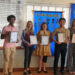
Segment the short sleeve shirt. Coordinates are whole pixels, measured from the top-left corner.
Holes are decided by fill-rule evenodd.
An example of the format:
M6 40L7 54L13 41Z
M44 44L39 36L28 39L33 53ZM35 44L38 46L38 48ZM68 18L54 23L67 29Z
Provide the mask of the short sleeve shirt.
M64 33L64 37L65 41L69 39L68 38L70 35L70 31L68 29L64 28L58 28L54 30L53 35L56 36L56 41L58 41L58 33Z
M9 25L7 26L5 26L2 31L2 34L6 34L7 32L18 31L18 30L14 25L13 27ZM9 40L10 38L7 36L5 39L3 47L6 48L15 47L15 43L10 43ZM14 35L14 37L15 37L15 36Z

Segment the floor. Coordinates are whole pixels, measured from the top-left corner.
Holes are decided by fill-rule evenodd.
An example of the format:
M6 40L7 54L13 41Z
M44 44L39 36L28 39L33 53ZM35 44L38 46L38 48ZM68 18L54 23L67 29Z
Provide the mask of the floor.
M39 74L36 72L38 71L32 71L32 75L55 75L53 74L53 70L51 68L49 71L48 69L48 74L46 74L42 72ZM13 72L13 75L23 75L23 72ZM75 74L71 74L66 72L65 73L64 75L75 75ZM59 71L58 74L58 75L62 75ZM2 71L1 73L0 71L0 75L3 75Z

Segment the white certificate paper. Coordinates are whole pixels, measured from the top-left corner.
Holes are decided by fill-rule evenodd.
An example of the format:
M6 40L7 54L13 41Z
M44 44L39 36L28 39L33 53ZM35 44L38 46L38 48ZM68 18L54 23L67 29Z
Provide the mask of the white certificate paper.
M72 43L75 43L75 34L73 34L72 39Z
M18 40L18 32L11 32L10 39L11 44L12 43L16 43Z
M58 33L58 40L60 43L64 42L64 33Z
M48 45L49 43L49 36L41 36L41 41L42 45Z
M35 45L39 44L38 43L37 41L37 37L35 35L31 35L30 38L30 44Z

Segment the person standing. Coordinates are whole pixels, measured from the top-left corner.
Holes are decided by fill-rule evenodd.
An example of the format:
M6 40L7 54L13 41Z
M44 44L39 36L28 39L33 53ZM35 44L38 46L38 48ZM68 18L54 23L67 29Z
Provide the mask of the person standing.
M33 35L34 35L33 25L32 21L28 21L26 27L27 28L22 31L21 41L22 40L21 46L24 47L24 71L23 75L27 75L27 73L31 74L30 68L31 58L33 51L33 45L30 44L30 36Z
M70 39L70 33L68 29L67 28L66 30L64 26L66 22L65 18L60 18L59 22L60 26L59 28L55 29L55 30L52 35L53 41L55 41L55 48L54 61L54 75L57 75L58 63L59 57L61 53L61 67L60 71L63 75L64 73L64 69L65 59L67 48L67 44L69 43ZM60 42L59 43L58 38L62 38L62 37L58 37L58 34L61 33L63 34L63 36L64 41L62 42ZM56 36L56 39L53 37Z
M75 35L75 19L73 19L72 24L70 30L70 43L69 48L68 55L67 68L68 72L73 73L75 73L75 43L72 43L72 38L74 33ZM73 62L72 60L73 58Z
M42 69L44 73L48 73L48 71L46 69L47 57L50 56L51 56L51 47L50 49L51 41L51 33L48 29L48 26L44 21L41 26L41 30L37 33L38 44L35 51L34 50L34 55L40 56L39 57L39 68L38 73L41 73L42 71ZM48 45L42 45L41 41L42 41L41 37L43 36L49 36L49 41ZM42 68L42 63L43 64L43 70Z
M3 68L4 72L4 75L9 75L7 74L12 75L13 69L14 56L16 51L16 47L15 43L10 43L10 33L13 31L18 31L16 27L14 25L16 18L14 15L9 15L7 18L7 22L8 20L9 24L3 28L1 36L2 39L5 39L3 47L3 51L4 61L4 70ZM9 73L8 70L8 63L9 65Z

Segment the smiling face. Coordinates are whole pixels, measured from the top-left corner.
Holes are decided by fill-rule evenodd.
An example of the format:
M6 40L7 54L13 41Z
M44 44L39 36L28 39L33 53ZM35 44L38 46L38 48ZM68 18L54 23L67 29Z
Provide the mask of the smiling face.
M32 27L32 22L28 22L28 23L27 25L30 30Z
M59 21L60 27L64 27L65 23L65 20L61 20L60 23Z
M14 22L15 24L16 17L13 15L9 15L8 17L7 15L7 20L9 23L9 25L13 26Z
M43 24L42 28L43 30L47 30L47 24Z
M9 23L13 25L15 23L15 19L13 18L12 17L9 21Z

